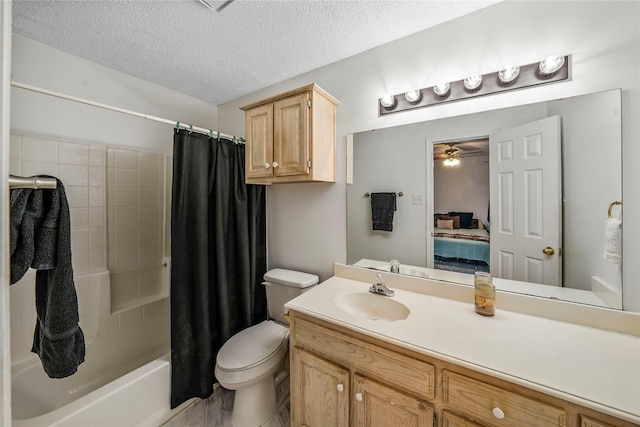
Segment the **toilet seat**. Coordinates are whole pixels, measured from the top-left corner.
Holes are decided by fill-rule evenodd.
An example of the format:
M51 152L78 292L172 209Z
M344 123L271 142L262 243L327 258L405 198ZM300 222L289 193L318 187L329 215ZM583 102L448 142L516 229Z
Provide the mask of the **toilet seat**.
M217 355L217 365L221 370L230 372L250 369L263 363L276 353L284 345L288 343L289 330L284 326L269 320L243 330L235 335L224 344Z

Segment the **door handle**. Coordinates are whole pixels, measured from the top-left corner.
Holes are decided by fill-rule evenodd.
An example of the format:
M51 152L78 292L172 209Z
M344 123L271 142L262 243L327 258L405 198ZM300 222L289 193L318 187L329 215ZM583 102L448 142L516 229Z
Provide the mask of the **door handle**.
M553 248L549 247L545 247L542 251L545 255L553 255L555 254L555 250Z

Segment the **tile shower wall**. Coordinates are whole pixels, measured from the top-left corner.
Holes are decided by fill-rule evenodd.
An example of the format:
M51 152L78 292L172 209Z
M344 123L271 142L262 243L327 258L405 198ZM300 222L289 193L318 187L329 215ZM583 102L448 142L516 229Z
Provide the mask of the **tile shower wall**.
M64 184L70 208L71 224L72 259L79 304L80 323L88 343L141 327L151 322L165 323L169 315L168 300L161 296L144 300L153 292L165 292L168 282L161 283L163 276L150 270L153 264L158 264L163 252L162 243L163 204L166 199L162 190L165 156L126 150L126 158L136 157L136 165L130 169L140 173L140 201L136 200L138 218L132 213L119 217L129 226L138 227L136 247L140 255L122 256L134 252L134 248L124 245L121 251L109 243L107 196L107 170L109 155L118 151L107 147L13 134L10 140L10 173L22 176L47 174L58 177ZM30 352L35 322L35 271L30 269L25 276L10 288L12 364L19 363L35 356ZM131 290L121 285L114 290L113 282L119 283L119 274L133 275L134 267L141 269ZM119 193L122 201L131 203L122 207L133 207L131 191L124 190ZM110 256L112 252L128 262L114 264L115 270L111 271ZM136 183L130 178L125 188L133 190L138 183L136 176ZM120 311L114 310L114 301L120 305ZM127 237L130 241L134 234L130 229ZM126 311L122 311L123 306L131 307Z
M163 280L163 273L167 260L163 258L164 214L165 193L164 189L166 156L123 149L107 148L107 171L108 267L111 273L111 299L112 313L124 310L167 297L168 293L167 280Z

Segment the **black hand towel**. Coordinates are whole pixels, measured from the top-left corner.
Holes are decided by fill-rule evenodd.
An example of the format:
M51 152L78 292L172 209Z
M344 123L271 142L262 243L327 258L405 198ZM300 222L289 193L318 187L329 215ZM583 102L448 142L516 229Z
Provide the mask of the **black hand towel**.
M396 193L371 193L372 224L372 230L393 231L393 222L394 212L396 209Z
M85 357L84 335L79 325L78 305L71 260L70 221L69 209L64 187L61 181L57 179L57 188L53 190L12 190L11 203L11 283L18 281L30 266L38 270L36 274L36 308L37 316L32 351L38 354L47 375L52 378L62 378L74 374Z

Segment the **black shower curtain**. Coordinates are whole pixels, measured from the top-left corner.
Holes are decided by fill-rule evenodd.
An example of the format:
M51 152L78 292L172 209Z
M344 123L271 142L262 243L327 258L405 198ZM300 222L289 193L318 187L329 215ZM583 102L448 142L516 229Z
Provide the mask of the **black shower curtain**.
M263 186L245 185L244 180L244 146L225 139L218 139L180 129L174 133L171 235L171 362L172 369L171 388L171 408L175 407L192 397L206 398L213 393L215 358L222 344L239 331L267 318L265 289L261 284L266 268L265 190Z

